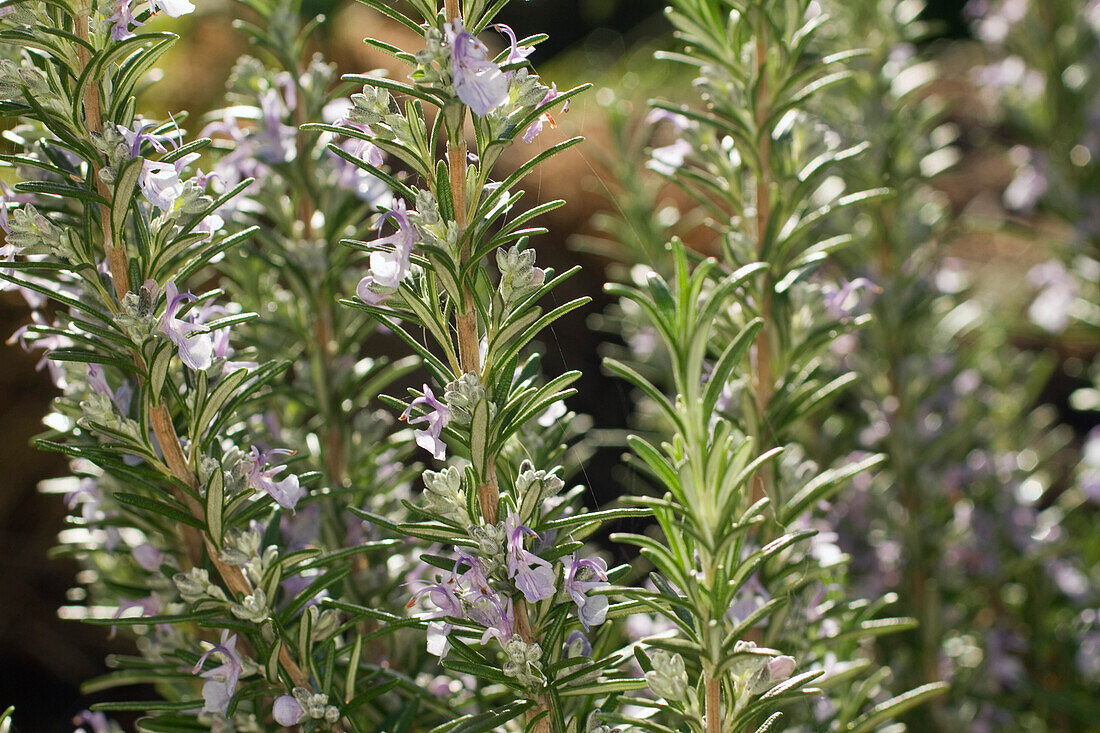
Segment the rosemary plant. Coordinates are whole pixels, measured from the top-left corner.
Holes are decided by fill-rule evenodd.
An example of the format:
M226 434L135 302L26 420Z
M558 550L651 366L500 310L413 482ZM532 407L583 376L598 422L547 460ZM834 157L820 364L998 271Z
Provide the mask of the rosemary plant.
M179 124L136 117L135 87L175 39L170 33L137 32L155 11L178 17L195 9L188 2L168 2L138 11L125 1L110 7L17 3L4 19L3 39L18 46L18 60L5 61L4 113L20 119L10 138L21 152L5 158L21 178L4 207L9 234L5 281L25 291L36 310L34 322L19 335L27 347L47 348L52 372L62 393L39 446L71 456L74 476L55 484L81 512L80 529L65 546L88 566L86 620L140 631L139 657L114 656L115 671L88 688L156 681L162 701L101 705L102 710L143 710L145 730L175 730L198 721L214 729L257 727L271 717L273 700L292 688L308 691L313 723L341 728L331 662L322 676L311 645L330 643L339 626L334 614L300 613L313 594L288 594L279 583L306 572L317 553L287 553L264 541L275 508L294 509L305 490L304 481L281 464L282 449L260 450L242 420L249 404L287 365L279 362L251 363L233 349L232 328L252 318L214 291L192 296L186 288L210 262L248 236L221 232L218 209L247 185L245 181L215 199L208 191L211 177L193 168L208 140L186 142Z
M936 682L889 699L881 684L887 675L859 650L870 637L910 626L909 620L876 618L894 596L887 594L872 602L851 600L844 591L844 559L814 518L815 506L839 491L850 478L880 461L877 455L824 472L806 460L795 438L808 417L851 383L852 374L828 379L822 356L845 330L844 320L831 315L819 288L806 284L830 253L850 243L850 237L823 238L822 222L834 211L883 195L877 190L850 192L833 174L835 165L866 147L840 148L838 138L810 116L812 96L846 79L850 52L817 57L816 36L826 19L811 3L773 4L687 0L672 3L669 14L685 51L668 56L695 69L703 106L656 105L680 135L673 143L654 150L651 167L686 190L706 215L718 258L689 265L690 253L677 241L672 242L672 275L666 279L652 270L633 286L608 286L654 329L671 364L671 398L629 365L608 359L606 366L641 389L665 421L659 448L641 435L630 438L641 468L666 495L636 500L652 508L665 540L621 533L616 539L638 545L655 567L653 592L624 591L665 618L679 633L642 641L652 651L643 662L655 699L645 702L661 713L705 731L769 729L794 700L824 692L811 711L805 706L791 710L794 721L815 729L868 730L943 690Z
M370 253L369 267L348 304L367 313L403 339L420 357L431 378L407 403L394 400L436 470L425 470L423 499L406 503L410 519L403 523L365 511L355 512L395 535L431 541L436 549L421 556L431 572L417 583L410 603L427 632L427 648L452 675L464 675L474 687L467 714L448 723L447 730L477 731L498 728L522 716L531 731L584 730L601 704L645 683L630 679L599 679L624 658L601 642L600 628L610 612L606 590L615 574L601 558L584 554L581 542L606 517L632 514L627 510L583 514L578 509L580 486L566 492L560 471L563 407L576 371L543 381L530 343L556 319L588 301L580 298L544 312L538 302L574 271L557 274L538 268L527 240L543 230L528 223L564 202L555 201L522 211L518 185L540 162L580 141L576 138L550 146L499 180L493 180L502 154L510 145L532 143L556 110L584 87L560 93L534 75L527 58L543 36L518 40L507 26L492 24L505 2L415 0L410 17L379 1L368 4L423 37L425 47L406 52L373 38L366 41L408 65L411 83L376 75L344 77L361 85L342 125L309 125L308 130L343 135L379 148L406 174L400 177L331 145L329 149L389 183L396 200L374 226L393 232L370 243L350 241L351 246ZM478 36L491 32L504 41L504 50L494 59ZM422 344L415 327L431 340Z

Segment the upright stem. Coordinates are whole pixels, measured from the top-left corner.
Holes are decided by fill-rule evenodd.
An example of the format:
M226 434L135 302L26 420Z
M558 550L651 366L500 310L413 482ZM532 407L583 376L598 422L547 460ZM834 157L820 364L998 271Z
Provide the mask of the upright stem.
M721 682L719 678L714 677L712 672L708 669L705 673L705 720L707 733L721 733Z
M199 479L191 468L183 451L169 410L158 394L157 401L149 410L149 423L163 454L165 462L174 478L192 489L198 489ZM185 525L182 530L192 564L197 565L202 561L201 547L205 546L207 556L229 590L236 596L248 596L254 592L241 568L223 563L209 536L199 536L198 529ZM111 206L100 203L101 225L105 254L117 297L120 302L130 292L128 266L124 248L114 243L111 225ZM85 115L85 127L90 131L100 132L103 128L98 85L93 81L86 84L82 101ZM308 679L291 656L286 646L281 646L279 657L280 663L294 686L309 687ZM189 509L192 515L201 520L205 517L204 507L192 493L172 488L174 496ZM74 12L77 36L85 41L89 40L89 8ZM101 165L93 164L89 173L96 183L98 193L111 202L114 194L103 182L100 176ZM83 45L78 45L78 53L83 69L91 62L91 55ZM139 367L144 363L141 355L135 351L133 355Z
M461 243L459 268L460 272L468 264L471 254L470 242L465 237L468 220L466 189L467 149L462 141L465 110L458 123L459 129L450 131L447 146L447 154L449 181L459 239ZM480 362L479 337L476 312L472 290L467 284L462 282L463 298L456 311L456 325L459 360L463 373L473 373L480 378L483 366ZM494 524L498 521L498 508L499 490L496 477L493 458L488 458L485 480L477 487L478 501L482 516L487 523ZM448 19L452 21L461 18L457 0L446 0L445 5Z
M114 243L111 220L111 207L105 204L99 204L101 230L105 253L117 298L120 302L128 291L129 277L127 260L124 248ZM86 129L90 132L101 133L103 129L99 90L95 84L87 83L84 88L83 103ZM89 23L90 7L75 12L75 28L77 36L83 40L89 40ZM100 168L96 164L91 172L98 193L109 202L112 198L112 192L99 175ZM77 51L82 69L87 67L91 60L91 52L82 44L77 44Z
M771 143L770 130L766 129L769 110L766 68L767 47L763 22L758 25L755 47L756 70L759 77L754 104L760 170L756 180L755 220L757 256L760 261L766 261L768 238L767 230L771 209L769 172L771 155ZM765 322L755 341L755 377L753 381L754 397L757 415L757 451L766 451L765 439L767 432L767 413L773 390L771 341L772 323L772 276L766 269L760 293L760 314ZM769 478L766 467L761 467L755 474L752 482L754 503L768 495Z
M467 150L463 139L466 114L464 108L455 129L449 131L447 147L448 176L460 245L459 270L464 270L471 258L471 244L465 237L468 223L468 206L466 195ZM460 367L464 373L473 373L480 378L482 374L477 316L472 290L464 280L461 284L463 299L456 311L456 327ZM477 488L477 498L483 520L488 524L496 524L498 519L499 488L495 468L495 455L488 455L486 462L485 476ZM515 631L526 644L538 643L539 635L531 626L526 602L521 598L514 605ZM539 693L534 700L535 704L528 712L527 719L539 718L532 729L532 733L550 733L550 698L544 693ZM444 10L449 23L462 19L459 0L444 0Z

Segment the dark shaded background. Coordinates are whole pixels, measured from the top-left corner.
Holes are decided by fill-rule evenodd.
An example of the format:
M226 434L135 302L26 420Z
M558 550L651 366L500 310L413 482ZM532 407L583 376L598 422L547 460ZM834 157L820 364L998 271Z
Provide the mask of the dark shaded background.
M44 373L35 371L38 355L27 355L16 347L0 347L0 466L4 481L0 488L0 706L16 705L18 728L25 733L58 733L72 730L71 716L95 700L79 694L79 683L105 671L102 660L110 652L124 651L118 642L108 642L106 629L60 621L57 615L77 569L71 562L46 557L66 514L60 497L38 494L35 486L44 478L65 474L65 462L27 447L54 392ZM542 60L578 47L600 52L624 51L634 42L666 32L659 14L662 0L533 0L513 3L502 16L521 36L544 31L552 37L538 50ZM581 369L585 376L570 407L591 416L600 428L624 428L628 403L620 384L604 378L599 368L598 345L605 336L586 329L584 318L601 307L599 302L555 326L559 348L548 348L547 367L552 374L567 368ZM561 267L578 259L567 248L566 237L583 226L592 206L580 206L539 244L553 266ZM955 38L964 35L960 0L932 0L928 19L939 20L942 35ZM616 451L604 451L590 467L586 476L597 498L613 487L612 470L618 459ZM212 58L232 60L217 39L227 33L223 17L203 20L203 32L186 39L188 46L212 45ZM0 336L5 337L28 318L19 298L0 293ZM589 263L584 274L570 282L580 294L599 294L603 276L597 263ZM151 689L112 690L111 698L150 699ZM210 84L204 91L211 95L221 89L221 77L213 76L190 84ZM330 12L333 3L307 2L306 13ZM570 204L583 195L578 184ZM575 294L562 292L558 298L568 298Z

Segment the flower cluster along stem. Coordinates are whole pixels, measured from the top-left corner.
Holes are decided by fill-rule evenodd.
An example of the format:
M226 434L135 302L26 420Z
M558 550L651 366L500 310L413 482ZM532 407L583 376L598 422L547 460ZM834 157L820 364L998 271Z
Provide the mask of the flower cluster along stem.
M194 488L196 482L183 453L169 413L162 401L158 400L156 405L149 410L149 422L161 448L166 465L177 479ZM111 209L110 204L99 204L101 227L108 267L118 301L122 301L129 291L125 250L114 243L110 221ZM99 132L103 127L98 85L85 84L83 99L86 129ZM197 566L200 562L202 541L195 528L186 525L182 529L190 563ZM90 7L75 13L76 36L87 43L90 39L89 22ZM100 166L92 164L88 175L95 183L99 194L110 202L114 195L100 177ZM201 518L203 514L195 499L179 491L173 491L177 499L188 507L193 514ZM82 69L86 69L91 60L91 55L86 46L80 43L77 48ZM134 349L133 357L139 368L143 366L141 355ZM117 304L107 303L113 309Z
M183 451L170 412L158 394L155 405L148 408L148 421L162 451L165 463L173 477L192 489L198 489L199 479L191 468ZM182 529L191 564L197 566L202 562L202 547L205 546L207 557L227 587L235 597L243 597L253 594L253 589L241 568L223 563L209 536L200 536L199 530L184 525ZM111 206L100 203L101 225L108 268L112 278L116 295L120 302L130 292L127 261L124 249L114 242L111 229ZM90 83L85 85L83 100L86 128L90 131L100 131L103 127L98 85ZM295 686L309 687L308 679L285 646L280 646L279 659L281 665ZM200 502L191 494L173 488L173 495L198 519L204 519L205 512ZM90 9L86 8L74 13L76 36L86 42L90 42L89 21ZM96 183L98 193L110 202L114 196L99 175L100 166L92 165L88 174ZM83 44L77 44L82 70L91 62L91 54ZM134 351L133 356L140 369L143 361L139 353ZM337 724L332 730L342 730Z
M450 131L447 146L447 154L449 181L459 239L461 243L459 269L466 269L472 249L465 237L468 217L465 186L467 150L462 142L465 113L464 108L457 124L459 129ZM456 310L456 328L460 367L465 372L471 372L480 377L484 366L480 363L477 317L473 301L473 294L469 286L463 281L463 301ZM499 490L492 456L487 462L486 476L477 489L479 506L482 516L487 523L494 524L498 521L498 510ZM456 0L446 0L445 8L448 21L461 20L461 13Z
M466 237L468 214L466 193L467 150L463 140L466 111L463 107L455 128L449 132L446 151L450 189L460 243L459 270L464 271L468 265L472 249ZM462 371L481 377L485 365L481 364L479 336L473 292L464 277L461 283L463 301L456 310L456 325L459 360ZM477 487L477 500L483 520L488 524L496 524L499 519L499 489L495 466L495 455L488 455L486 461L485 475ZM551 733L550 716L551 702L548 694L540 693L534 699L535 704L527 713L528 722L535 720L533 733ZM526 601L520 597L514 604L515 631L526 644L538 643L539 635L531 626ZM459 0L444 0L445 15L449 22L463 21Z

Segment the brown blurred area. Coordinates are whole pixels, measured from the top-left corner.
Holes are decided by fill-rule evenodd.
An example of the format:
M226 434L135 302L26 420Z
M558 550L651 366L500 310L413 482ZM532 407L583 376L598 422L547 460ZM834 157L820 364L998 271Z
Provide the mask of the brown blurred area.
M70 718L77 710L79 682L100 673L109 648L103 630L59 621L57 611L77 569L73 562L45 559L67 512L57 496L39 494L35 487L43 479L64 474L66 467L60 456L36 451L29 444L32 436L41 430L40 422L55 391L46 374L35 369L39 356L25 353L17 346L6 346L0 359L0 464L4 481L0 493L0 695L1 705L15 704L19 711L19 730L27 732L64 730L58 711ZM5 292L0 300L0 333L5 337L27 319L27 312L17 295Z

